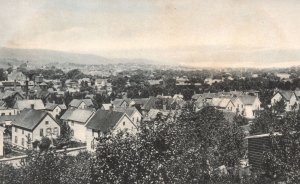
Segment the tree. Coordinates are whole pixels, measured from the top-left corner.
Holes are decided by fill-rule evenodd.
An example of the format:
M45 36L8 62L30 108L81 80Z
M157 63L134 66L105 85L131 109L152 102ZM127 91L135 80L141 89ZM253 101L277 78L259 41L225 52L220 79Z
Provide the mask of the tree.
M286 104L284 100L282 98L280 101L274 102L276 103L272 106L274 107L272 107L275 112L275 113L280 114L284 113L286 108Z
M42 137L40 144L39 143L39 148L41 152L48 150L51 144L51 140L47 137Z

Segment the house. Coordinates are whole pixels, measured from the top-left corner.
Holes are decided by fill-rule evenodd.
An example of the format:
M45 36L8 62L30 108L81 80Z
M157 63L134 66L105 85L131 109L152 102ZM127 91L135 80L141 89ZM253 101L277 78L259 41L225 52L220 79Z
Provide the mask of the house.
M25 109L21 111L21 112L12 123L12 145L27 149L30 149L32 145L32 142L37 141L41 141L42 137L57 138L60 134L60 126L52 115L42 110L29 109Z
M6 126L10 127L11 126L13 121L15 120L18 115L17 114L15 115L6 115L0 116L0 125L4 127L8 127Z
M90 78L81 78L83 79L79 79L78 82L79 85L86 84L89 86L91 86L91 82Z
M14 100L13 101L21 100L25 98L18 92L13 90L5 90L4 92L0 92L0 100L6 100L10 98Z
M204 81L205 84L212 85L212 84L221 82L225 79L221 78L223 79L220 79L206 78Z
M90 108L94 108L94 105L91 99L74 99L70 102L69 106L70 108L85 109Z
M86 142L86 135L85 126L89 119L94 115L94 111L89 109L69 109L61 116L61 120L62 120L69 125L72 130L72 135L74 139L82 142Z
M63 104L57 104L51 103L47 103L45 107L45 110L54 117L56 118L57 117L61 115L62 111L66 110L67 109L65 105Z
M135 124L132 122L126 113L109 110L108 111L104 110L98 110L92 118L90 119L86 125L86 134L87 146L87 150L92 151L94 151L96 147L97 142L96 138L98 138L102 135L104 135L110 132L114 135L119 132L122 131L126 131L129 133L134 134L137 132L137 128Z
M20 100L16 101L15 106L14 104L14 108L18 109L19 111L23 111L22 110L27 108L27 109L44 110L45 108L44 104L41 99L38 99L34 100Z
M235 106L231 99L232 98L221 97L217 97L212 99L211 103L208 104L212 106L213 106L219 109L228 111L235 112Z
M142 114L134 107L126 107L128 108L121 107L117 107L119 108L115 108L114 111L126 113L127 115L133 123L137 126L139 126L142 119Z
M290 74L286 73L278 73L275 75L281 79L281 80L288 79L290 78Z
M255 118L256 114L256 112L260 110L260 107L261 103L258 97L257 96L247 95L243 95L236 97L234 100L234 104L236 111L236 112L240 114L246 118L251 119Z
M113 105L109 103L110 104L102 104L101 109L104 110L108 110L113 109Z
M26 76L21 72L18 72L15 68L11 73L7 75L8 81L24 81L26 80Z
M95 85L99 91L99 89L103 89L106 85L107 86L108 79L96 79L95 81Z
M178 86L182 86L191 85L191 84L187 76L182 76L184 77L177 77L176 80L176 85Z
M112 101L112 104L114 108L117 107L128 107L129 105L127 101L128 100L122 99L114 99L116 100Z
M291 111L295 109L296 111L299 107L298 97L297 97L295 92L294 91L290 91L280 90L276 92L275 93L271 100L271 106L273 106L278 102L283 99L286 105L286 111Z
M157 80L148 80L148 81L150 85L150 86L161 85L163 82L163 80L161 79Z
M0 116L7 116L16 115L18 112L18 110L14 108L10 108L0 107Z
M0 126L0 158L4 156L4 136L5 128Z

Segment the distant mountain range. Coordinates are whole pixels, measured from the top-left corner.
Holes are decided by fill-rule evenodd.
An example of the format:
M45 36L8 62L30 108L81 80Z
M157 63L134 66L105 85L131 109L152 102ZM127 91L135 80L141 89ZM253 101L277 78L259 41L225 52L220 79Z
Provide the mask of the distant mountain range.
M149 60L143 59L121 59L107 58L96 55L88 54L82 54L72 53L57 51L50 50L34 49L26 49L4 48L0 48L0 67L5 68L11 65L18 65L27 61L33 64L37 64L60 63L67 63L84 64L95 65L99 64L120 63L152 63L154 62Z

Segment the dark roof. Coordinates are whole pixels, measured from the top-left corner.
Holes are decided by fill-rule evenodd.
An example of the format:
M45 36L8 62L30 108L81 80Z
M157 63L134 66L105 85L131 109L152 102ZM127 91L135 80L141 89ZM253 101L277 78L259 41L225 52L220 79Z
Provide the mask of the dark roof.
M23 97L20 93L16 91L7 90L5 91L0 93L0 99L5 99L9 97L14 97L12 96L18 95L22 97L23 99Z
M40 110L28 109L24 109L16 118L14 122L13 121L13 125L29 130L34 130L34 129L47 115L52 116L47 113L47 112Z
M293 95L295 93L292 91L288 91L282 90L278 92L283 96L283 98L288 101L289 101Z
M147 110L149 110L155 107L156 106L156 102L158 99L154 97L150 97L147 101L143 106L142 109Z
M52 111L58 106L60 105L52 103L47 103L45 107L46 110L51 110Z
M5 116L0 116L0 125L2 122L9 121L14 121L17 117L19 115L3 115Z
M74 107L78 107L83 101L85 103L87 107L93 106L93 103L91 99L74 99L70 102L69 106Z
M130 107L126 108L122 107L117 107L116 106L115 111L120 112L126 113L130 118L136 110L137 111L138 110L134 107Z
M115 99L112 103L114 107L119 107L124 103L122 102L128 103L123 99Z
M91 129L98 130L103 132L107 132L113 128L120 120L124 114L123 112L119 112L107 110L100 110L100 108L90 120L87 124L86 127Z
M239 98L242 102L243 104L248 105L252 105L258 97L256 96L246 95L242 95L244 96L240 96Z

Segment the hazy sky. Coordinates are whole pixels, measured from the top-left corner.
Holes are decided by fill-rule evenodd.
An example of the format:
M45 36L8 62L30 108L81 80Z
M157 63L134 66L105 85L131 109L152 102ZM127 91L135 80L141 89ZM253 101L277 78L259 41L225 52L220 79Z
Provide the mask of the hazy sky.
M90 53L107 57L123 58L144 58L169 63L185 64L192 66L282 66L300 64L300 0L294 0L171 0L25 0L0 0L0 47L6 47L46 49L82 53Z

